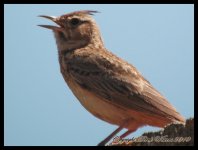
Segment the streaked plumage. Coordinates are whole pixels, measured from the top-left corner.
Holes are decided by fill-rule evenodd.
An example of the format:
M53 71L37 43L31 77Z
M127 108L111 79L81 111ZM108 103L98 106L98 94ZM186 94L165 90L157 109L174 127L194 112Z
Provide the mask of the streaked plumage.
M59 56L59 60L61 72L66 82L74 94L85 108L94 115L99 118L110 123L124 127L131 131L134 131L141 126L148 125L160 127L163 127L172 122L184 123L184 119L168 101L142 76L134 66L118 57L106 49L101 38L99 30L91 15L97 11L78 11L58 17L41 16L50 19L59 25L60 27L45 25L40 25L40 26L54 30ZM76 26L75 23L79 23Z

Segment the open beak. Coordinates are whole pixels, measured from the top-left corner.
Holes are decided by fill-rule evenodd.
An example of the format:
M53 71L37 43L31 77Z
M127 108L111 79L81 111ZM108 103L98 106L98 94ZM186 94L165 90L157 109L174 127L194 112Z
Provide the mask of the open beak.
M63 28L62 28L60 23L59 22L57 17L51 16L40 15L39 17L47 18L48 19L54 22L58 25L60 26L46 25L38 25L38 26L53 30L59 31L63 31Z

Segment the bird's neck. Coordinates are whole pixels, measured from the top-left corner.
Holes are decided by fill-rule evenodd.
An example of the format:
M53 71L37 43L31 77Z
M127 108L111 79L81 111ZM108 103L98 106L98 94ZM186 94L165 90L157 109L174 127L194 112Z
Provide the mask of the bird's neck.
M55 34L58 51L62 51L74 49L82 49L80 48L90 47L98 49L100 48L104 48L104 44L101 37L99 32L95 32L94 30L94 34L93 32L92 36L89 41L83 39L78 41L69 41L65 42L65 39L61 39L59 35L58 37L56 34L58 33Z
M98 26L96 24L92 27L94 28L92 31L92 35L90 39L90 40L86 46L92 48L94 48L98 50L102 49L100 50L104 49L105 45L104 47L104 43L101 36Z

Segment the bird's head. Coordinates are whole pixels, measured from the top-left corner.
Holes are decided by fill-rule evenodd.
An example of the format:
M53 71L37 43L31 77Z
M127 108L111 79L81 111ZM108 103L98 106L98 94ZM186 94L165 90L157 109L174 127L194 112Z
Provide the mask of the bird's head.
M49 19L57 24L59 26L45 25L38 25L40 26L49 29L53 30L55 34L55 36L58 48L59 51L64 50L81 48L90 44L96 45L100 43L102 44L102 41L100 35L99 30L94 20L91 16L93 13L97 13L97 11L91 11L85 10L83 11L78 11L66 14L63 15L58 17L41 15L40 17L43 17Z

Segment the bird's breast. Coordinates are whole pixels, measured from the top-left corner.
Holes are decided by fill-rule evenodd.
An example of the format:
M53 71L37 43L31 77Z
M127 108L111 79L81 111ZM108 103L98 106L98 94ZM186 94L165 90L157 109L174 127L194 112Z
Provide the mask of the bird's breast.
M129 116L125 110L119 107L113 105L103 99L100 98L91 92L90 92L85 89L84 89L73 81L70 80L66 82L70 88L75 96L77 97L80 102L85 108L87 110L92 114L98 118L103 120L112 124L121 125Z

